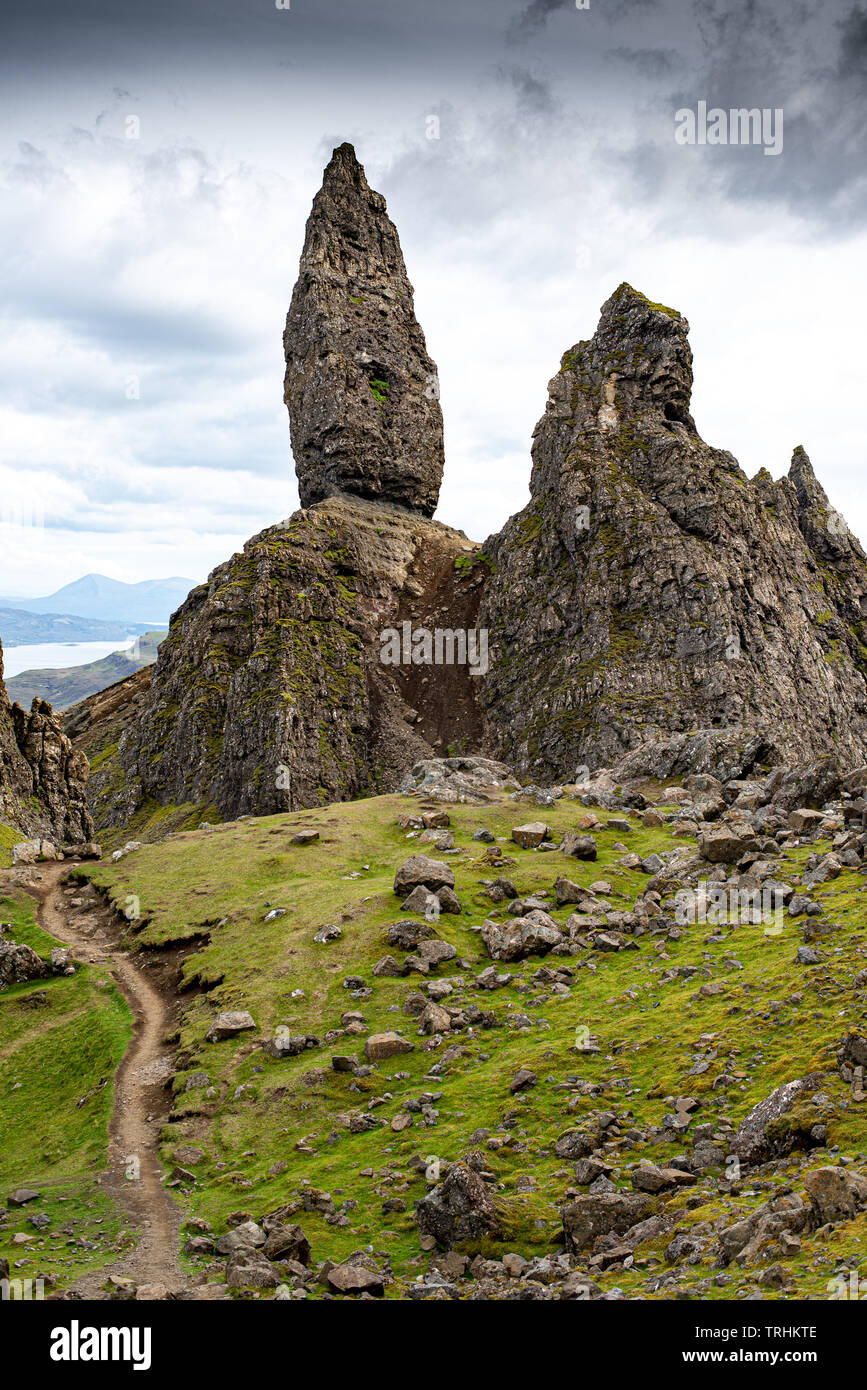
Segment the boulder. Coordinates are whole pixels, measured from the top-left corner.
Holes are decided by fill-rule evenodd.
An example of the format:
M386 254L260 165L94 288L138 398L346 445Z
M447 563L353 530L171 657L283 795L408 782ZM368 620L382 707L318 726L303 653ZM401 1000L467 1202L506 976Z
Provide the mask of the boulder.
M38 1200L42 1195L40 1191L26 1187L22 1187L13 1191L7 1198L7 1206L11 1208L22 1207L33 1201Z
M458 1163L453 1166L444 1180L416 1204L416 1217L420 1234L434 1239L438 1245L446 1249L465 1241L476 1241L486 1237L497 1239L501 1234L501 1225L496 1206L483 1179L466 1163Z
M561 1211L568 1253L576 1254L591 1248L598 1236L621 1235L653 1214L654 1204L649 1196L639 1193L615 1193L582 1194L565 1204Z
M364 1293L379 1297L384 1293L385 1286L388 1281L385 1274L365 1252L356 1252L347 1259L329 1270L326 1276L328 1285L338 1293L355 1295Z
M31 865L43 861L52 861L62 857L53 842L45 838L38 838L19 842L12 847L12 857L13 865Z
M261 1048L269 1056L276 1060L280 1060L299 1055L306 1050L319 1046L319 1039L314 1035L292 1035L288 1033L278 1033L274 1038L262 1040Z
M447 1010L431 1000L426 1005L418 1020L418 1032L423 1035L432 1035L446 1033L451 1030L451 1016Z
M418 913L423 915L430 920L437 920L442 909L438 895L434 893L423 885L418 884L401 904L402 911Z
M557 906L561 907L568 904L596 903L597 899L592 891L562 876L554 882L554 889Z
M229 1288L276 1288L280 1283L280 1275L262 1252L251 1247L237 1249L229 1258L226 1269L226 1283Z
M291 1259L305 1266L310 1265L311 1253L311 1245L300 1225L285 1225L277 1223L271 1226L261 1251L268 1260L277 1261Z
M584 861L592 862L597 859L598 849L597 842L592 835L581 834L570 830L563 837L560 848L563 853Z
M824 813L810 808L796 808L789 813L787 820L789 828L800 834L811 834L819 828L825 818Z
M695 1185L696 1179L694 1175L675 1168L660 1168L650 1162L637 1165L631 1175L632 1186L635 1191L654 1194L673 1188Z
M831 1222L850 1219L867 1209L867 1178L861 1175L839 1167L824 1167L808 1172L803 1181L813 1208L815 1225L819 1226Z
M867 1068L867 1034L854 1030L844 1037L836 1054L838 1063L840 1067L854 1068L859 1067Z
M219 1014L210 1025L205 1035L206 1040L213 1043L235 1036L239 1033L257 1027L249 1011L227 1011Z
M731 1143L731 1153L747 1164L757 1164L797 1146L797 1134L793 1132L787 1139L768 1134L768 1128L790 1111L799 1098L818 1089L823 1079L821 1073L813 1073L780 1085L752 1109L741 1123Z
M519 785L508 766L504 763L485 758L472 756L448 758L423 758L416 762L397 788L401 793L416 793L453 803L489 801L491 793L506 789L517 789Z
M436 896L439 902L441 911L447 914L460 914L462 911L462 905L454 890L446 886L442 886L437 892Z
M438 939L423 939L419 943L415 954L429 967L433 967L456 958L457 950L451 943Z
M528 849L535 848L548 839L551 833L548 826L542 822L533 822L512 828L511 840L521 848Z
M493 960L516 961L532 955L544 955L565 939L560 929L553 920L539 921L539 917L547 917L542 913L536 913L532 916L513 918L501 923L488 918L482 925L481 935L484 946Z
M48 978L54 973L51 966L45 962L30 946L0 939L0 985L10 985Z
M810 1204L794 1196L787 1195L774 1198L758 1207L746 1218L722 1230L719 1235L720 1263L724 1266L734 1259L740 1264L744 1264L755 1258L765 1246L777 1241L783 1233L798 1234L808 1229L812 1220L812 1210Z
M218 1255L227 1256L233 1255L239 1251L263 1248L267 1240L266 1233L262 1227L253 1221L245 1221L232 1229L217 1240L215 1248Z
M196 1256L205 1256L210 1257L214 1255L215 1251L215 1243L213 1239L203 1235L189 1237L185 1240L182 1248L184 1253Z
M586 1158L593 1154L597 1146L597 1142L593 1136L584 1131L574 1129L565 1132L556 1140L554 1152L557 1157L572 1160Z
M392 955L387 954L376 962L372 968L372 973L376 978L385 977L400 977L406 973L406 968L400 964Z
M530 1088L535 1087L538 1083L538 1077L532 1070L522 1067L518 1071L510 1084L510 1093L515 1094L522 1092Z
M390 924L387 933L387 941L389 945L405 950L413 950L420 940L432 938L436 935L434 927L428 923L409 919Z
M364 1047L365 1057L372 1062L386 1060L394 1056L403 1054L413 1050L414 1045L393 1031L371 1035L365 1040Z
M394 881L394 893L403 897L419 884L433 891L445 886L453 888L455 880L453 871L446 863L420 855L414 855L405 861L397 870Z
M720 863L735 864L749 851L757 848L757 842L753 834L745 833L728 824L718 824L701 830L698 841L698 849L702 857L712 863Z

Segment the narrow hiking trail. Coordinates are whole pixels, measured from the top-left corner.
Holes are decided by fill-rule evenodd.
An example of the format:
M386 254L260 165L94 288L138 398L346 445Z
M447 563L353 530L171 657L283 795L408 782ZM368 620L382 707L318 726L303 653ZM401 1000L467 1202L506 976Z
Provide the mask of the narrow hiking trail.
M158 1137L169 1107L164 1086L173 1069L171 1047L163 1040L171 1022L171 1009L132 954L120 945L120 933L114 917L95 899L82 899L87 889L63 887L71 866L70 862L40 865L39 876L21 885L38 900L37 917L42 929L71 949L76 961L105 967L117 983L134 1014L134 1034L115 1075L115 1096L109 1136L108 1171L101 1178L101 1187L128 1215L139 1242L107 1266L77 1279L68 1290L80 1298L93 1298L112 1274L133 1279L137 1285L162 1285L169 1294L180 1292L189 1283L178 1262L180 1211L162 1185Z

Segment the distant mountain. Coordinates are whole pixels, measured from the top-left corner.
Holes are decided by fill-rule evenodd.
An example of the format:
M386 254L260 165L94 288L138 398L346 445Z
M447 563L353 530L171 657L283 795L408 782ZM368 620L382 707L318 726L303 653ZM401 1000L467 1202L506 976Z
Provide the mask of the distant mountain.
M21 609L30 613L67 614L106 621L117 620L123 622L167 626L171 615L181 604L195 585L195 581L180 577L150 580L129 584L96 574L89 574L63 587L53 594L42 598L0 598L0 606Z
M0 639L6 648L43 643L65 643L94 641L109 642L120 641L129 636L143 633L154 627L155 623L122 621L100 621L67 613L37 613L10 607L0 607Z
M7 680L6 685L10 700L29 708L34 697L48 701L59 711L103 690L156 660L159 645L165 632L149 632L138 640L131 650L117 651L98 661L62 669L29 670Z

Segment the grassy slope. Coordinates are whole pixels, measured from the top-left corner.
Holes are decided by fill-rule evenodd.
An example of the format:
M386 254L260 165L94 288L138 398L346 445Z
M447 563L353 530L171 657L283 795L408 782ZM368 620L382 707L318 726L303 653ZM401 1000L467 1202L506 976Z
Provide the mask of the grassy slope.
M10 1209L8 1225L0 1227L0 1251L24 1278L41 1272L56 1276L62 1285L86 1269L102 1266L113 1254L121 1217L96 1186L95 1176L104 1167L113 1094L112 1076L131 1035L131 1014L112 981L95 968L80 967L74 975L12 986L0 993L0 1200L20 1185L40 1189L43 1198L22 1209ZM9 936L47 958L57 942L37 927L30 898L0 896L0 920L11 924ZM28 1219L35 1212L47 1212L53 1220L47 1235L34 1240L32 1252L10 1244L16 1230L37 1236ZM60 1233L58 1228L74 1221L73 1235ZM73 1248L82 1239L90 1246Z
M0 824L0 870L12 866L12 847L17 843L21 842L25 837L18 831L4 824Z
M402 915L391 889L394 868L419 847L395 822L414 802L392 796L184 834L85 872L122 904L133 893L143 914L136 936L142 950L188 940L185 980L211 986L190 998L181 1029L175 1120L165 1131L167 1160L179 1144L194 1143L206 1151L186 1200L190 1210L217 1223L237 1208L258 1215L288 1200L306 1182L358 1203L347 1227L329 1226L319 1214L301 1214L317 1258L338 1257L365 1243L389 1252L396 1269L412 1277L423 1264L411 1209L426 1183L407 1163L415 1156L457 1159L478 1126L493 1131L485 1146L513 1212L510 1247L528 1254L549 1250L560 1227L557 1210L573 1174L552 1152L556 1136L596 1110L630 1111L636 1124L661 1123L668 1095L691 1094L702 1100L698 1123L723 1115L736 1122L776 1085L818 1067L829 1069L828 1091L839 1106L829 1139L852 1157L867 1149L867 1125L836 1072L832 1057L839 1037L863 1015L864 995L853 997L851 979L867 962L865 880L849 871L819 893L842 931L820 945L826 963L808 970L793 963L802 930L791 918L778 938L741 926L722 944L709 943L713 927L692 926L658 958L656 938L641 937L638 951L591 955L597 970L579 969L568 997L552 997L531 979L541 960L508 967L514 983L493 995L469 989L466 996L506 1020L510 1012L526 1012L533 1025L453 1035L466 1052L437 1079L424 1075L442 1052L425 1052L413 1019L393 1010L422 979L374 979L370 968L386 951L385 926ZM459 854L450 857L465 915L441 917L440 934L473 964L470 972L443 966L438 973L461 987L490 962L472 928L487 915L479 880L506 873L523 893L551 886L561 872L586 885L602 877L613 883L612 905L627 906L648 880L618 867L617 838L642 853L673 846L667 830L601 831L596 864L504 846L514 865L500 870L486 866L471 831L483 825L506 837L512 826L539 817L561 831L575 824L576 807L565 800L545 811L505 801L494 807L449 807ZM255 1048L279 1024L323 1037L347 1009L360 1009L371 1032L402 1027L416 1051L382 1064L367 1081L330 1071L332 1053L362 1053L363 1038L346 1037L290 1060L272 1061ZM836 1226L832 1239L808 1235L801 1255L786 1262L800 1292L822 1297L836 1258L859 1250L867 1219ZM386 1102L373 1113L390 1121L404 1099L442 1090L438 1125L350 1134L345 1121L377 1098ZM258 1031L213 1046L202 1039L216 1010L249 1007ZM715 1194L688 1222L753 1208L776 1188L749 1182L737 1198ZM648 1271L666 1268L660 1248L641 1248L632 1269L608 1277L628 1292L643 1292ZM626 1165L646 1156L660 1163L691 1145L639 1145L617 1157L620 1186L629 1187ZM756 1278L734 1267L706 1296L732 1298ZM511 1097L508 1083L522 1064L537 1072L540 1084L523 1098ZM706 1033L716 1033L718 1057L703 1074L689 1075ZM606 1084L604 1096L570 1100L569 1077ZM370 999L355 1003L341 984L348 974L361 974L374 990ZM601 1042L599 1057L574 1052L576 1029L586 1025ZM219 1092L216 1101L185 1087L187 1076L204 1069ZM732 1091L711 1090L727 1054L740 1077ZM340 922L343 939L322 947L311 940L318 926ZM701 967L695 978L659 984L664 969L689 964ZM304 849L290 844L301 825L320 829L321 843ZM380 1205L387 1196L402 1196L408 1211L383 1216ZM799 1155L779 1171L797 1190ZM707 980L723 983L723 993L704 999L698 990ZM515 1192L520 1176L536 1179L535 1191ZM689 1273L696 1281L711 1276L710 1265L699 1264ZM686 1209L689 1191L670 1198L671 1209ZM803 848L791 852L790 874L807 857ZM286 908L286 915L265 923L271 906ZM575 966L580 958L552 958L547 964ZM277 1159L289 1164L288 1172L268 1174ZM518 1117L514 1128L502 1126L510 1110Z

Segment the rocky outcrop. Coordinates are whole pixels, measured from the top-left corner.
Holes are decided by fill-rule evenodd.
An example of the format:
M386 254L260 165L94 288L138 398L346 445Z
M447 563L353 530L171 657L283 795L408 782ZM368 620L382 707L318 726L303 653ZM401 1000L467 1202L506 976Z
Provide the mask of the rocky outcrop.
M824 1079L821 1073L812 1073L807 1076L782 1084L755 1106L743 1120L732 1142L731 1151L738 1158L748 1164L760 1163L779 1153L785 1153L796 1147L807 1148L825 1138L823 1134L812 1139L809 1132L821 1118L816 1107L809 1107L805 1119L794 1110L798 1099L818 1090ZM783 1126L779 1122L787 1115L791 1121Z
M399 790L404 793L433 797L439 801L468 802L485 802L495 793L505 788L517 790L520 784L506 765L483 757L441 758L422 760L413 766L400 783Z
M685 318L622 284L605 304L596 334L565 353L534 436L530 504L484 545L493 569L479 621L489 629L493 657L482 691L494 745L488 751L539 777L557 776L581 763L595 768L653 738L735 730L749 757L729 749L728 762L739 770L834 752L846 762L862 762L867 749L864 618L867 607L867 562L864 551L829 504L802 449L796 449L788 477L776 482L764 469L750 481L730 454L703 442L690 415L692 360Z
M34 698L29 713L18 704L10 705L3 677L3 655L0 647L0 822L28 836L47 836L56 841L79 843L92 839L93 824L86 800L87 758L75 749L46 702Z
M476 680L465 666L383 665L381 633L388 628L474 627L483 571L474 562L476 548L462 533L397 508L336 495L259 534L190 594L173 619L135 718L120 738L116 754L98 772L140 804L147 797L164 806L189 802L213 804L224 817L284 810L392 790L409 767L464 738L481 741ZM129 798L116 790L117 824L128 815Z
M591 1247L600 1236L622 1235L639 1222L648 1219L654 1212L654 1201L645 1194L618 1192L603 1192L596 1194L580 1195L565 1204L561 1211L567 1253L580 1252Z
M481 1176L466 1162L452 1165L444 1181L416 1203L416 1219L421 1236L430 1238L446 1250L465 1241L476 1241L486 1237L495 1238L500 1234L501 1219L495 1202Z
M867 557L826 498L802 449L796 450L788 477L776 482L763 470L750 481L730 454L704 443L691 416L692 360L686 319L624 284L605 303L596 334L565 353L534 437L530 503L482 547L431 519L442 470L442 433L432 365L415 317L396 232L348 145L336 149L312 212L286 332L286 392L304 509L254 538L193 591L176 615L148 682L127 703L128 729L101 755L95 787L101 825L122 824L145 802L228 816L291 809L385 791L480 800L514 771L542 786L614 766L611 796L620 782L710 773L721 781L767 778L771 768L800 765L766 794L794 808L823 802L847 771L867 760ZM475 640L477 660L440 662L413 643L419 628ZM384 661L383 632L398 633L396 665Z
M95 823L101 826L124 825L131 819L142 799L142 788L136 779L129 780L116 756L119 743L126 730L135 724L141 712L150 686L152 667L147 666L72 706L64 715L64 730L76 748L84 754L91 764L87 787L88 801Z
M838 1168L824 1167L809 1172L805 1177L804 1184L813 1208L813 1219L816 1227L827 1223L850 1219L867 1209L867 1179L861 1174Z
M340 492L393 503L431 517L436 508L443 470L443 431L437 372L414 312L412 287L408 279L396 229L388 216L384 197L370 188L352 146L345 143L334 151L308 221L299 274L287 318L284 340L286 363L284 397L290 413L291 435L302 507Z
M0 935L0 987L49 977L52 973L50 966L29 946L4 939Z

